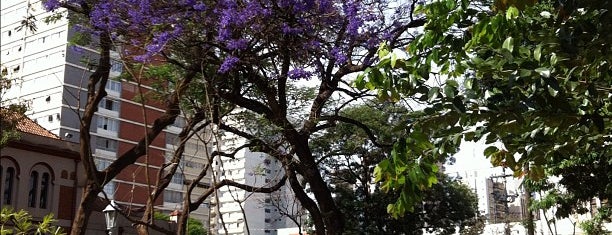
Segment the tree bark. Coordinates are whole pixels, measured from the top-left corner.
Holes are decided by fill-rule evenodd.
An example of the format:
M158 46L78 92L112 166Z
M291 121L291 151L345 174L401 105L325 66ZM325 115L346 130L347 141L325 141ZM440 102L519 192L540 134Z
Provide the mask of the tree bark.
M81 201L73 221L71 230L70 234L75 235L82 235L86 234L87 225L92 211L92 206L98 197L97 195L101 192L101 190L95 182L88 181L86 186L82 195Z
M531 192L527 186L523 184L524 190L524 200L528 209L525 210L527 213L526 223L527 235L535 235L535 230L533 213L532 212L529 208L530 205L532 200L531 196ZM529 172L529 163L528 163L524 166L525 171L526 176Z

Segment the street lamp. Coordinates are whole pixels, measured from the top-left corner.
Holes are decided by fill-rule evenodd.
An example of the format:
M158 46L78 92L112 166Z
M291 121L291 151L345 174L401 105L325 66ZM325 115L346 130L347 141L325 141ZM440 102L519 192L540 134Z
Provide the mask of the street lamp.
M110 202L102 212L104 213L106 224L107 230L109 235L118 235L117 226L117 215L118 213L116 209L117 205L114 200L111 200Z

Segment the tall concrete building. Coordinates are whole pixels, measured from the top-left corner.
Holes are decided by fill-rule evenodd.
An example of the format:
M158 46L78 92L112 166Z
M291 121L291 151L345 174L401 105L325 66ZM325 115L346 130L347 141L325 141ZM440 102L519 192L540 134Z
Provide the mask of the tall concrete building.
M297 200L287 183L277 191L269 194L265 193L253 193L233 187L223 187L219 189L217 197L211 198L211 220L210 225L212 234L228 234L236 235L240 234L265 235L290 234L286 231L297 234L298 227L305 228L306 213ZM214 164L217 180L229 179L240 183L257 187L273 187L283 178L284 174L281 163L272 157L264 153L251 151L247 148L239 149L246 142L231 134L224 135L222 148L228 153L238 149L233 159L226 157L217 157Z
M45 18L53 14L44 11L40 0L1 0L1 40L0 53L2 72L15 81L13 87L2 96L3 101L26 103L31 107L26 114L34 121L66 141L79 142L79 114L85 106L87 81L99 54L91 48L69 45L68 40L76 34L65 17L51 23L44 23ZM92 149L98 169L105 169L113 160L136 144L145 131L145 122L149 125L158 117L163 114L164 105L159 102L148 102L143 111L141 103L134 101L139 89L135 83L117 80L117 77L122 73L123 67L118 54L114 53L110 78L106 86L107 95L99 105L99 110L91 123ZM165 129L151 144L147 157L142 157L134 164L130 166L103 188L106 195L122 204L135 207L143 206L146 201L148 193L147 184L156 180L156 175L176 147L177 134L185 122L180 118L173 125ZM180 209L186 182L196 177L207 160L203 152L210 149L196 140L188 142L184 159L179 170L170 185L156 204L161 211L168 212ZM190 215L205 222L209 222L207 203ZM24 19L35 19L36 31L21 26ZM55 12L67 16L68 12L62 9ZM208 183L203 183L199 190L204 190ZM153 88L144 86L145 90ZM210 180L210 176L203 181Z

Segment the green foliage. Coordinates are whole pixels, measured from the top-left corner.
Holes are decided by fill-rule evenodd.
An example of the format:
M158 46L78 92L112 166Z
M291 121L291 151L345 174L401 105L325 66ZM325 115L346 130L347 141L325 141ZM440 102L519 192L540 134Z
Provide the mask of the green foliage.
M18 130L16 129L16 125L25 117L24 114L28 107L24 104L14 104L6 102L4 98L5 93L11 88L16 81L16 79L10 76L8 72L8 68L2 66L0 80L0 148L4 147L9 141L19 139L20 135Z
M207 232L202 223L202 222L192 218L189 218L187 226L188 234L189 235L206 235L207 233Z
M603 223L607 222L611 222L610 221L612 217L611 211L609 207L602 207L592 219L580 223L579 225L582 230L588 235L599 235L610 234L611 231L606 230L604 226L603 227Z
M189 219L188 217L187 227L187 231L188 235L204 235L208 234L202 222L196 219L190 217ZM157 221L158 220L170 221L170 216L166 214L158 212L154 212L154 217Z
M7 234L23 235L28 234L34 234L39 235L46 234L59 235L64 234L61 228L53 225L57 221L53 218L53 214L49 214L43 217L42 221L34 223L31 215L27 211L23 210L15 211L10 207L5 207L1 209L0 218L0 222L1 226L0 230L0 234L4 235Z
M339 115L347 117L368 127L368 131L377 137L374 141L364 129L350 123L340 122L335 126L311 141L311 148L321 163L321 168L326 172L325 176L332 188L336 202L346 217L345 234L418 234L425 228L439 234L452 234L457 226L461 224L461 230L469 229L476 224L477 198L468 187L431 170L425 173L426 169L437 169L437 165L425 162L420 164L418 159L408 159L408 155L398 156L399 151L390 151L393 146L389 144L395 137L405 132L406 120L416 117L414 113L399 105L387 102L373 102L345 108ZM396 202L402 191L389 188L392 183L377 184L376 190L372 190L371 180L374 172L384 172L389 177L402 177L401 173L396 175L395 170L404 170L404 174L409 175L392 181L398 184L403 182L407 186L406 180L421 181L423 185L412 184L414 188L412 198L419 198L411 202ZM423 136L419 137L415 135L412 140L422 138L418 141L405 141L406 148L418 150L434 148L434 144ZM405 161L404 164L413 164L415 168L396 169L392 171L382 167L390 168L400 164L393 161ZM398 205L404 208L404 213L388 214L388 208L393 206L395 211ZM411 210L404 206L409 203L416 204ZM434 176L430 178L419 178L430 174ZM386 189L390 193L385 193L381 189ZM412 197L408 194L405 198Z
M555 1L540 1L536 4L526 2L496 1L495 11L488 11L485 3L465 1L441 0L426 5L419 10L428 18L423 33L407 46L407 58L396 59L383 44L379 52L381 60L377 67L367 70L355 83L358 88L379 90L380 98L390 100L395 94L418 99L426 104L424 119L434 119L454 128L445 139L456 139L458 134L467 140L485 139L488 144L498 142L503 146L487 148L484 153L494 165L509 167L518 176L526 175L535 181L543 179L548 175L559 175L563 177L560 183L569 188L564 201L555 201L567 209L558 216L565 216L582 201L591 197L607 198L611 195L610 150L612 131L612 84L610 42L612 42L610 19L606 1L582 1L560 5ZM378 179L395 187L403 186L399 176L388 177L389 171L378 171ZM394 161L392 169L412 166L402 161ZM410 149L398 144L394 149L414 156ZM583 180L599 182L586 191ZM424 123L414 122L411 128L415 130ZM531 166L529 171L522 171L528 162ZM383 162L380 167L385 169L391 164ZM454 117L446 120L440 117Z
M358 191L352 189L348 184L340 185L334 189L337 203L347 216L347 222L345 229L345 234L422 234L423 229L436 234L454 234L458 232L465 234L481 234L484 225L477 215L477 196L469 187L445 176L440 176L440 182L434 186L423 195L423 202L416 206L413 212L407 212L402 217L394 218L387 213L387 205L394 202L398 195L397 193L390 194L379 191L374 192L366 197L360 197Z

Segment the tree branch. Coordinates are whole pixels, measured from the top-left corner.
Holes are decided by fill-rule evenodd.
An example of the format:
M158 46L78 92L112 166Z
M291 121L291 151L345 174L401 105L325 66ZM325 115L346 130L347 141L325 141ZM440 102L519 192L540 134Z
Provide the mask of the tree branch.
M327 116L321 117L322 120L326 120L331 122L340 121L346 123L351 124L362 129L366 134L372 143L376 146L381 148L386 147L391 147L394 145L390 144L378 143L377 138L372 131L368 126L356 120L346 117L338 115L334 115L332 116Z

